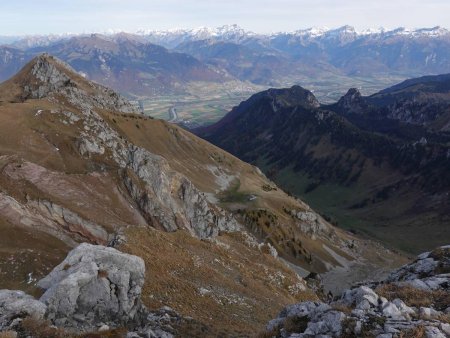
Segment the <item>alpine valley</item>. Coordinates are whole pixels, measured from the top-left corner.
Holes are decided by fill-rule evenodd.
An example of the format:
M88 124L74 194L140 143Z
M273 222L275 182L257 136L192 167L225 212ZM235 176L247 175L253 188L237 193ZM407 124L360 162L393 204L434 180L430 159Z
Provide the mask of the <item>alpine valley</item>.
M244 160L259 166L272 179L286 190L303 199L322 213L326 219L353 232L379 239L393 247L415 253L446 243L450 235L450 75L438 75L409 80L369 96L364 96L356 89L351 89L334 104L320 104L313 93L299 86L285 89L272 89L256 94L235 108L221 120L213 125L196 131L206 139Z
M137 338L216 337L338 338L357 337L397 338L450 337L450 75L436 75L450 72L450 33L444 28L357 31L349 26L333 29L309 29L290 33L256 34L233 25L208 29L94 34L0 37L0 135L0 338Z

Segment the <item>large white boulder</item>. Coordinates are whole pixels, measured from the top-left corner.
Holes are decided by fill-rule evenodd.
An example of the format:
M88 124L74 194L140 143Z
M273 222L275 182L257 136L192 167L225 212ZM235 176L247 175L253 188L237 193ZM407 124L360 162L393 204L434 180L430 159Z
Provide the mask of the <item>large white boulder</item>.
M58 326L70 327L86 329L94 328L101 323L116 326L133 321L142 307L140 300L142 287L144 283L145 271L144 261L139 257L126 254L112 248L83 243L69 253L65 260L60 264L46 277L39 282L38 286L46 290L40 300L47 305L47 318Z

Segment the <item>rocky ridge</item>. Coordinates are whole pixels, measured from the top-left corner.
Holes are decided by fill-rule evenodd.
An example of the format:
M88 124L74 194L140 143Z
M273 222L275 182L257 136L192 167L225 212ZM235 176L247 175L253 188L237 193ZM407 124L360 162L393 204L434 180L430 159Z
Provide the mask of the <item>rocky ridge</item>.
M305 302L291 305L282 310L277 318L269 322L267 326L267 336L297 338L306 337L367 337L388 338L403 337L407 334L417 334L413 337L444 338L450 336L450 288L450 246L443 246L432 251L422 254L413 262L393 272L384 280L361 285L345 291L341 296L330 302Z
M30 74L34 79L34 81L27 78L23 87L23 99L33 98L38 99L56 95L62 95L78 103L83 102L84 107L92 107L112 110L125 113L139 113L138 109L122 96L114 91L104 86L91 82L84 81L71 66L47 54L42 54L31 61L32 67Z
M23 91L22 99L46 99L57 105L64 104L64 109L51 109L50 114L64 125L73 127L78 133L74 142L80 157L96 162L102 172L113 164L117 169L117 173L126 188L126 192L138 207L140 213L149 225L167 231L173 231L181 228L186 229L193 235L203 238L217 235L219 231L234 231L240 227L231 214L209 203L204 195L184 176L173 170L165 159L131 143L126 139L101 116L101 111L112 111L116 114L137 112L136 108L124 98L110 89L85 80L72 69L61 61L49 55L43 54L32 61L19 76ZM112 237L101 227L50 201L31 201L23 205L17 205L14 209L33 210L29 218L43 217L47 219L53 229L63 228L70 229L73 224L82 228L75 232L83 238L95 243L106 244ZM4 197L4 205L19 204ZM39 120L43 111L39 110L35 117ZM65 235L59 236L74 244Z
M88 157L98 155L110 154L110 158L120 167L120 174L131 197L135 200L147 222L156 227L161 227L167 231L173 231L179 228L187 228L191 233L201 237L206 237L217 235L219 230L230 231L238 229L238 224L231 216L219 208L209 204L204 194L197 190L193 184L187 178L171 169L167 161L162 157L151 153L147 150L123 140L117 132L106 123L102 117L93 110L82 110L84 129L80 134L77 142L79 151L82 156ZM81 103L71 98L75 104Z
M20 291L0 290L0 331L7 331L19 337L33 337L35 332L29 332L28 322L48 322L50 329L68 333L101 332L119 328L125 329L126 338L151 337L172 337L178 334L177 325L192 321L179 315L168 307L152 312L148 311L140 301L145 272L144 262L139 257L122 253L115 249L97 245L81 244L76 248L46 277L37 283L46 291L38 300ZM449 269L450 245L419 256L417 260L393 272L385 280L358 286L346 291L338 298L327 303L309 301L288 306L282 310L277 318L269 322L265 336L298 338L303 337L369 337L386 338L402 337L406 334L414 334L418 337L443 338L450 336L450 309L448 305L450 278ZM386 293L386 289L394 284L404 287L403 283L414 280L412 292L416 293L420 290L431 290L440 294L424 294L429 297L434 297L429 306L412 306L410 297L403 300L395 294ZM434 283L427 283L426 289L418 280L435 277ZM407 295L399 288L398 295Z

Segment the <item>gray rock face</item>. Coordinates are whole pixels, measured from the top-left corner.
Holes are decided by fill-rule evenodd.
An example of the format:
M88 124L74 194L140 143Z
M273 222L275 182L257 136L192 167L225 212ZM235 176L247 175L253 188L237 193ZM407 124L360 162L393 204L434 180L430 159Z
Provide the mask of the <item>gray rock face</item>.
M420 280L426 284L429 288L436 288L440 283L437 285L428 285L431 280L441 278L448 281L448 276L450 273L450 245L446 245L438 248L430 252L426 252L418 256L416 260L410 264L405 265L390 274L387 279L387 282L408 282Z
M134 320L141 309L140 297L145 275L145 266L143 260L138 257L122 253L112 248L83 243L69 253L65 260L60 264L46 277L37 284L46 291L39 300L47 306L47 318L58 326L88 329L94 329L100 322L113 327L127 323Z
M164 158L150 153L144 149L136 147L130 147L127 168L129 168L145 183L145 187L140 187L138 183L125 171L124 181L131 195L135 199L147 218L156 219L168 231L173 231L179 228L185 228L197 237L204 238L215 236L221 231L232 231L240 229L236 220L224 211L209 204L205 195L198 191L194 185L185 177L173 171Z
M387 282L394 283L402 285L406 284L420 289L429 290L438 290L436 289L450 290L450 245L446 246L443 246L432 251L424 253L418 256L416 260L410 264L404 266L390 274L387 279Z
M46 97L51 101L60 102L61 96L73 106L69 109L52 110L52 114L58 114L64 124L76 124L75 129L78 133L74 144L80 156L102 163L106 162L105 166L110 166L113 161L117 166L118 172L126 189L124 193L128 193L127 200L130 196L139 212L150 226L168 231L174 231L178 229L187 229L192 235L202 238L214 237L221 231L237 231L240 227L233 215L208 202L207 198L184 176L172 169L166 159L133 144L126 139L97 112L97 108L111 110L117 112L134 112L134 106L111 90L83 79L64 63L46 54L36 58L31 67L31 77L24 89L25 97L38 98ZM99 227L79 218L80 233L92 243L105 244L110 240L109 235ZM57 210L57 205L49 203L50 208L43 208L39 213L45 213L51 221L56 220L54 228L58 229L58 225L67 225L78 216L66 210Z
M35 59L31 73L37 81L33 84L28 84L24 86L24 94L26 98L34 98L38 99L58 94L65 95L71 102L78 102L88 106L117 111L125 113L139 113L138 109L123 97L112 90L106 87L90 82L85 81L84 86L91 87L87 89L83 89L79 82L84 80L77 81L75 77L69 75L75 75L77 72L64 62L46 54L42 54ZM88 94L87 90L91 91Z
M33 297L28 295L21 291L0 290L0 332L6 330L14 328L16 324L21 318L32 317L36 319L43 319L46 311L46 305L34 299Z
M340 336L342 329L342 322L346 319L346 315L341 312L332 309L330 305L319 302L304 302L286 307L280 314L277 319L270 321L267 327L268 331L274 332L279 329L281 337L292 337L292 334L298 334L298 337L316 337L321 335L328 336ZM283 327L287 321L293 322L297 327L295 332L291 332Z
M319 215L312 211L306 211L290 210L291 217L295 219L304 234L309 235L313 240L317 237L336 238L334 230L327 226Z
M60 72L54 64L48 62L49 56L44 54L37 58L35 63L31 71L32 73L39 82L34 86L26 85L24 89L26 95L39 99L48 96L49 93L56 92L67 86L73 86L75 85L66 74ZM56 61L69 70L75 72L70 66L64 64L60 61Z
M277 318L269 322L267 326L267 332L274 332L277 337L288 337L311 338L320 336L331 337L340 337L343 333L360 337L364 326L364 335L376 337L393 337L393 333L398 333L402 330L408 330L420 326L424 326L435 335L430 337L445 337L441 330L447 329L446 324L438 321L438 311L423 308L419 310L407 306L402 300L396 299L391 302L379 296L371 289L367 287L359 287L359 288L345 292L340 300L327 304L319 302L306 302L292 305L283 310ZM344 312L340 310L342 306L346 306L351 312ZM292 323L296 324L293 329Z
M90 157L110 153L112 159L120 169L122 180L129 194L139 207L141 213L150 225L169 231L174 231L178 229L186 229L193 235L202 238L215 236L221 231L234 231L239 229L239 224L231 215L220 208L209 203L205 195L198 190L187 178L172 169L166 159L123 140L117 132L94 111L88 109L83 111L82 121L84 128L78 140L78 152L85 157Z
M366 286L362 286L355 289L350 290L346 290L343 294L340 302L347 306L355 306L355 308L364 310L369 308L372 306L377 306L379 302L379 298L377 294L373 290Z
M276 319L270 321L267 326L267 331L278 337L310 338L315 337L340 337L343 333L350 336L399 337L400 332L410 330L420 326L425 328L426 337L448 337L450 325L439 320L445 313L432 307L425 307L417 308L408 306L399 298L390 301L379 295L369 286L360 286L353 289L344 291L340 299L329 303L315 302L304 302L286 307ZM448 291L450 286L447 270L449 266L450 246L445 246L428 253L422 254L412 263L404 266L390 275L384 282L395 283L405 283L419 289Z
M188 321L187 319L182 317L170 308L168 307L164 307L155 312L149 313L146 317L142 326L135 329L134 331L127 334L127 338L172 338L178 336L176 331L173 326L178 323L182 321Z

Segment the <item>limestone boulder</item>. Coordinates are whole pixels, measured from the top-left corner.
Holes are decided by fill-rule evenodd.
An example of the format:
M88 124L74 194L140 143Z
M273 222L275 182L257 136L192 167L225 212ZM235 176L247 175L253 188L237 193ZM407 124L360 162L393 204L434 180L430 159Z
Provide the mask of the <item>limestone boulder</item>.
M37 284L46 291L39 300L47 306L47 317L57 326L85 329L95 328L100 324L105 324L114 327L128 323L136 319L142 308L140 298L145 275L145 266L143 260L139 257L126 254L112 248L83 243L69 253L65 260L60 264L47 276Z

